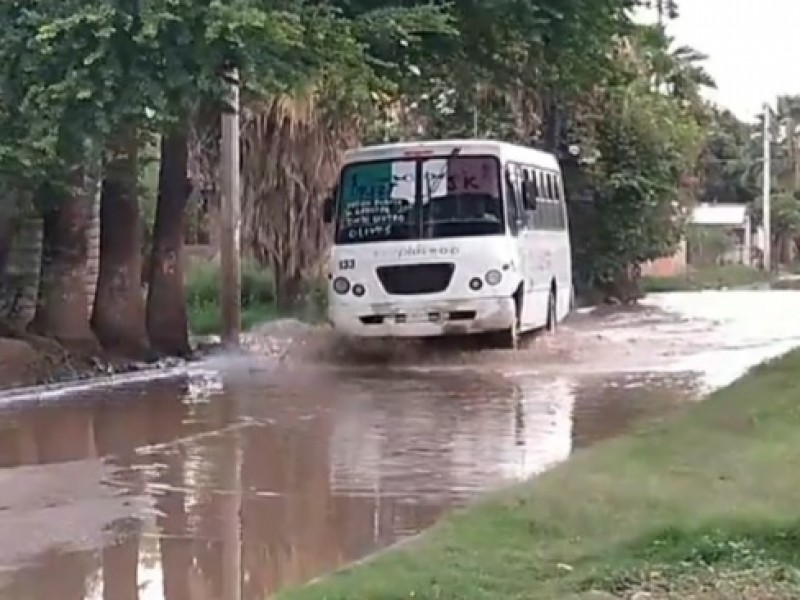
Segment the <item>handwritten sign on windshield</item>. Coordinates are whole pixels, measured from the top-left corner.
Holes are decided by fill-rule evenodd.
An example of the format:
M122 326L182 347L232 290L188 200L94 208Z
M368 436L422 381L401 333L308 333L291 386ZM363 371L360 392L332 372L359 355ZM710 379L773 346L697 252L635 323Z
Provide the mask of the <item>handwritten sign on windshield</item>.
M410 218L415 190L413 163L408 163L409 171L402 163L391 161L351 165L345 172L341 189L341 204L340 223L348 239L381 239L391 236L393 227L397 225L405 225Z
M448 193L466 195L472 194L479 195L488 195L494 197L499 197L500 186L498 165L495 159L486 157L479 157L459 156L448 159L447 167L448 183Z

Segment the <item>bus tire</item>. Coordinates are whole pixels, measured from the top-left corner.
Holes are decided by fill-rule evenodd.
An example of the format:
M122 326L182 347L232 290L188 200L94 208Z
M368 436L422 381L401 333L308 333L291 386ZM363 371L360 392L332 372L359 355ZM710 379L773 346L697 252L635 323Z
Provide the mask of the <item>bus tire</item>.
M519 331L519 326L517 320L509 328L491 333L487 338L488 344L491 349L500 350L517 350L519 347L520 336Z
M492 332L485 336L485 340L491 349L502 350L512 350L517 351L520 347L520 308L517 302L516 317L510 327L499 331Z

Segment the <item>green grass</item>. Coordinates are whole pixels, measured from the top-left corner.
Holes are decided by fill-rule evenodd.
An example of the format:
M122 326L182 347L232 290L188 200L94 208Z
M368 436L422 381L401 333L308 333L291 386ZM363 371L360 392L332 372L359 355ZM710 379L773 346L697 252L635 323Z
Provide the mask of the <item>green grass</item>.
M392 600L409 599L464 600L630 598L639 592L650 592L649 598L753 598L800 598L800 453L797 442L800 429L800 351L753 371L748 377L670 420L641 427L639 431L576 453L570 461L529 483L488 497L474 507L450 516L417 541L381 555L365 564L331 575L318 584L281 593L282 600Z
M324 311L324 290L314 290L306 304L292 313L283 313L276 307L275 287L273 278L270 272L259 268L253 263L245 262L242 267L241 312L243 330L248 330L259 324L283 317L293 317L308 321L319 320ZM220 287L220 275L218 265L209 263L191 265L186 280L186 297L190 330L196 335L218 334L221 329L221 312L219 303Z
M692 269L685 275L669 277L643 277L643 288L646 293L684 291L697 291L701 290L745 287L757 284L771 282L771 275L760 270L743 265L724 265L726 266Z
M189 325L192 333L199 336L219 334L221 330L221 316L220 307L218 303L194 306L189 309ZM268 305L242 306L241 314L242 330L247 331L260 324L274 320L281 317L274 304Z

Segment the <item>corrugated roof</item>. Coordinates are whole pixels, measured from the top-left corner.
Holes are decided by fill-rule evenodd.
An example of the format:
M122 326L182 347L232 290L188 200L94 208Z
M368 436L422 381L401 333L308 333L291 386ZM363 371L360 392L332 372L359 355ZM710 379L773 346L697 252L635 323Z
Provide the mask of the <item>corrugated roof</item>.
M694 208L692 216L692 223L699 225L727 225L734 226L743 225L746 221L748 206L741 204L699 204Z

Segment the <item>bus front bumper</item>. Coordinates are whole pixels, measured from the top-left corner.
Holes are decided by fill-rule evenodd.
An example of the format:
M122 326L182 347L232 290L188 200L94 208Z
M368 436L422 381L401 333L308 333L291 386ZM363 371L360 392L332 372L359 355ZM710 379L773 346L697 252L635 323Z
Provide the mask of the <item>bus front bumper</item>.
M329 309L329 320L335 330L350 336L379 338L396 337L428 337L465 335L503 330L511 327L516 317L516 311L513 299L509 297L498 297L426 302L379 303L365 304L363 308L332 305Z

